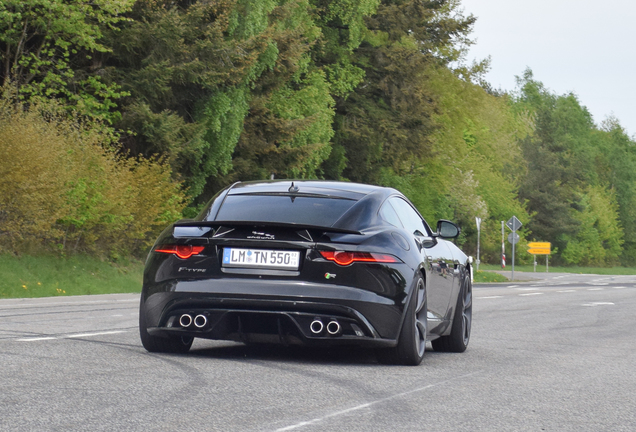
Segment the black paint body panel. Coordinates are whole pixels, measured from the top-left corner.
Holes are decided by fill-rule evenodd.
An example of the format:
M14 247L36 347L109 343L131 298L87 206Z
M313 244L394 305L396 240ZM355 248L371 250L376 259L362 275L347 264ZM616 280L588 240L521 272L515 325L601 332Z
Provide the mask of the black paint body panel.
M419 276L424 277L429 305L429 340L449 333L462 277L470 277L468 257L451 242L436 236L425 223L425 237L417 237L403 228L390 225L379 216L379 208L391 197L404 197L395 189L339 182L293 181L299 192L291 193L291 181L236 183L218 194L195 220L173 224L160 235L146 262L141 300L147 331L154 336L187 336L248 342L271 342L287 344L352 344L370 346L395 346L398 340L410 294ZM321 200L339 199L356 200L331 226L317 226L315 216L311 224L280 221L254 220L221 221L216 219L225 199L235 194L266 196L288 196L292 207L295 200L311 197ZM298 270L272 270L222 267L222 252L225 247L300 251L300 261ZM385 254L396 258L394 263L356 262L344 267L324 258L319 251L341 251ZM160 245L202 245L202 252L187 259L155 251ZM323 321L336 320L343 326L340 334L312 333L309 326L316 319ZM179 326L179 317L184 314L205 315L208 321L203 328Z

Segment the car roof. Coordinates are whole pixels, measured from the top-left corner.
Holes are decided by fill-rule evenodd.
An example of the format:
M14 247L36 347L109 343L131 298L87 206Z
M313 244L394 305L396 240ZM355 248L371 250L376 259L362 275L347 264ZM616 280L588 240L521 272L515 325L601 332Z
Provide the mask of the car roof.
M234 184L228 192L228 195L251 194L315 194L359 200L365 196L375 192L380 192L381 195L388 195L397 192L393 189L379 186L348 182L320 180L271 180L265 181L242 182Z

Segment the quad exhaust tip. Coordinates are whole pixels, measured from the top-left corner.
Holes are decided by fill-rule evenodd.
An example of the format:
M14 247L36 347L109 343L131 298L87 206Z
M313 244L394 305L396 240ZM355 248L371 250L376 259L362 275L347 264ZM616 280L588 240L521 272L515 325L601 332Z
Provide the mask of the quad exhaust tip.
M326 328L328 333L333 336L337 335L341 333L341 325L335 320L333 320L328 323Z
M183 327L188 327L192 324L193 320L192 316L188 314L183 314L179 319L179 324Z
M341 334L342 330L341 326L337 320L333 319L325 326L323 322L320 318L315 318L310 325L310 330L314 335L318 335L322 333L326 329L327 333L331 336L336 336Z
M206 326L207 322L207 317L201 313L194 318L194 325L198 328L202 328Z
M319 334L323 332L324 326L321 320L316 318L312 321L310 325L310 329L313 334Z

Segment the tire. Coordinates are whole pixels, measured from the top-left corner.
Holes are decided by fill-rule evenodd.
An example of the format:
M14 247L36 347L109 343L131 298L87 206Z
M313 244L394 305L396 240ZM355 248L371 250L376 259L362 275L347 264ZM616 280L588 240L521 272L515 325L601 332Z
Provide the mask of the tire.
M463 279L461 288L458 297L450 335L441 337L431 342L434 350L440 352L464 352L467 348L470 338L472 323L472 284L470 278L470 273L466 271Z
M147 330L144 305L140 305L139 320L139 324L140 338L143 346L148 352L155 353L172 353L183 354L188 352L192 345L194 337L159 337L150 335Z
M427 309L426 292L424 280L420 275L415 285L414 291L409 302L402 329L399 337L397 346L392 348L377 350L377 357L380 363L389 364L396 364L417 366L421 363L424 356L426 343L427 331Z

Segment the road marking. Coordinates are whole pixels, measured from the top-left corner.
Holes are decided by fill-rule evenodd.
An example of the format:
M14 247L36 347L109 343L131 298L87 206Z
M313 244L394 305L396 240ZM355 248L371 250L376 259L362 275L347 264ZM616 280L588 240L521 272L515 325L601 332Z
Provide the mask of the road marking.
M600 291L605 289L603 288L589 288L586 290L591 291Z
M94 332L90 333L76 334L52 337L50 336L46 337L42 337L22 338L16 339L16 341L25 342L37 341L50 340L56 340L70 338L77 338L97 336L104 335L126 333L126 330L119 330L117 331Z
M592 307L606 305L615 305L614 303L610 302L594 302L590 303L582 304L582 306L588 307Z
M522 291L534 291L538 290L538 288L532 287L528 287L524 288L516 288L517 290Z
M512 285L510 286L506 287L508 288L514 288L519 286L517 285Z
M124 333L127 331L121 330L119 331L113 331L99 332L89 333L77 334L65 336L67 338L77 338L104 335Z
M111 315L111 317L123 317L123 315L121 314L113 314L115 315Z
M560 290L556 292L565 293L576 292L576 290L568 289L570 290Z
M475 298L484 299L492 299L501 298L504 296L500 296L494 295L496 296L491 296L477 297Z
M627 287L623 286L616 286L618 287L614 287L614 289L624 289Z
M591 283L589 282L586 284L590 285L601 286L605 286L610 284L608 283Z
M309 425L315 424L331 418L340 416L381 403L406 396L436 387L447 384L452 381L464 379L473 375L475 375L479 372L474 372L472 373L457 377L452 380L446 380L435 384L431 384L412 390L400 393L370 402L362 404L346 409L330 413L318 418L306 421L304 421L285 427L277 429L276 432L282 432L297 429Z
M533 292L531 293L527 293L519 294L519 296L527 296L538 295L542 295L545 293L537 292Z
M26 308L30 307L51 306L83 305L90 304L108 304L127 303L132 302L139 303L139 299L124 299L120 300L89 300L85 301L65 302L62 301L58 302L22 302L14 304L4 304L0 307L3 309L10 308Z

